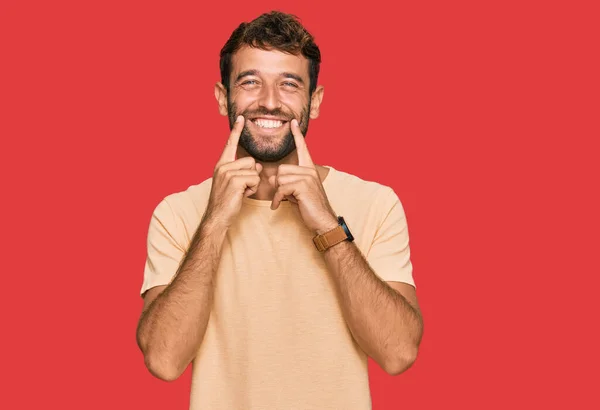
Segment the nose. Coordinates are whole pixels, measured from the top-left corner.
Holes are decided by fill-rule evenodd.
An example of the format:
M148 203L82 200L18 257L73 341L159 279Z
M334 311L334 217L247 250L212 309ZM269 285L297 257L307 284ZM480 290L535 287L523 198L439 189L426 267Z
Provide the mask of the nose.
M278 90L275 86L267 86L262 88L258 101L259 106L264 107L265 109L270 111L275 110L281 107Z

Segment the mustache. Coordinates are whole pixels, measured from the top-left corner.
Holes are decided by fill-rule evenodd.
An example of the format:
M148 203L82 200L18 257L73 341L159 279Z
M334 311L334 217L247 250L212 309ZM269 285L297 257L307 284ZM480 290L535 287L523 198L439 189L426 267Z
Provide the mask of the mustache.
M280 109L270 110L262 109L251 111L246 111L243 113L244 117L251 118L261 116L263 115L268 116L274 116L278 117L283 118L287 121L290 121L295 118L292 114L285 112Z

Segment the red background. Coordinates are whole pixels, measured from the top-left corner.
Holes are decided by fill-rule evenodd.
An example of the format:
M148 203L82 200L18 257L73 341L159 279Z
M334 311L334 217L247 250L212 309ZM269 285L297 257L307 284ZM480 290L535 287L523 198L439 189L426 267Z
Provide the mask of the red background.
M598 195L599 81L599 15L590 2L521 2L451 1L331 3L237 2L73 1L42 2L2 0L0 7L0 115L2 195L2 390L0 408L122 409L185 409L189 401L190 370L172 384L151 377L135 342L147 229L152 210L163 197L208 178L228 135L226 119L218 114L212 86L219 80L218 53L234 27L274 7L297 14L315 36L324 56L320 81L326 88L320 119L313 121L306 140L314 160L393 187L402 199L408 219L418 293L425 320L425 334L417 363L406 373L393 378L370 362L374 409L600 408L598 388Z

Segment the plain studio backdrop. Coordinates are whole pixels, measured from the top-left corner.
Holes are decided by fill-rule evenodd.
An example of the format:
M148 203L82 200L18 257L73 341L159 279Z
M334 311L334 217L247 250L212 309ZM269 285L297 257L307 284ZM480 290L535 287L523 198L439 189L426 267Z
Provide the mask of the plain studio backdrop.
M236 26L274 8L296 14L315 36L323 57L320 79L325 91L320 118L311 122L306 141L315 161L395 188L407 213L416 283L426 327L417 363L405 373L393 378L369 361L374 409L463 409L600 408L597 394L598 344L598 208L599 68L598 13L593 2L504 1L340 2L61 1L1 1L0 6L0 116L2 199L2 316L0 409L122 409L186 409L189 402L190 370L173 383L162 382L149 374L134 338L142 303L140 293L150 215L161 198L208 178L228 136L227 119L219 115L212 88L219 79L218 52Z

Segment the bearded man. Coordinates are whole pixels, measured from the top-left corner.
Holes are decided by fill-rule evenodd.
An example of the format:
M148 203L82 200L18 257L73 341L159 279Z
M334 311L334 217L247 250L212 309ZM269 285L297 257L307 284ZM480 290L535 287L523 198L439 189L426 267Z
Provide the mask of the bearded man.
M221 80L214 88L220 114L228 118L229 134L212 176L184 191L167 195L154 209L148 232L148 249L141 291L144 303L137 330L137 340L149 372L165 381L175 380L192 364L190 409L303 409L327 409L362 410L371 408L367 359L371 356L388 374L397 375L408 369L415 361L424 329L412 273L407 223L401 202L392 188L331 167L314 163L305 140L310 120L318 118L324 94L323 86L317 85L321 56L312 36L293 15L272 11L236 28L222 49L220 57Z

